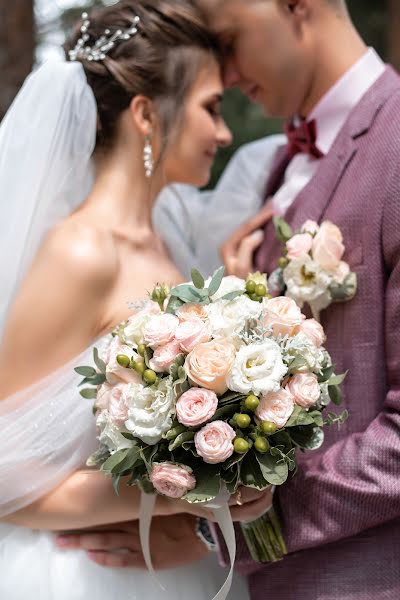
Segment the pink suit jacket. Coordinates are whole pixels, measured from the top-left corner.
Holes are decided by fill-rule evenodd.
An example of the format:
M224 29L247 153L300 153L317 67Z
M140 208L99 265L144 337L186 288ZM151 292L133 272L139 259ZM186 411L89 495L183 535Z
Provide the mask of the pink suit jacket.
M277 490L274 501L279 511L290 554L281 562L266 566L258 565L251 560L242 537L238 532L238 564L241 571L248 573L252 599L307 600L400 600L400 77L389 67L355 107L327 156L323 158L317 173L288 210L285 219L297 230L307 218L319 221L329 219L341 229L346 247L345 259L358 277L358 293L351 302L333 305L320 314L328 339L327 345L339 373L349 370L344 386L343 407L349 410L349 419L339 430L335 425L327 431L324 445L320 450L299 455L299 471L292 480ZM271 273L282 250L270 222L266 228L264 242L257 256L257 267ZM277 151L272 180L284 160L285 150Z

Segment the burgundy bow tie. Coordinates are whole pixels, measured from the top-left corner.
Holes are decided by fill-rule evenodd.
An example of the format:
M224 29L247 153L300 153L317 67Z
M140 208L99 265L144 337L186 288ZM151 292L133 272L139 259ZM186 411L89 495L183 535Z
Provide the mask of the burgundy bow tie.
M301 119L298 125L294 124L293 120L289 121L285 124L285 132L288 138L288 143L287 150L289 158L292 159L297 153L305 153L315 158L321 158L325 155L316 147L317 128L315 120L307 121L305 119Z

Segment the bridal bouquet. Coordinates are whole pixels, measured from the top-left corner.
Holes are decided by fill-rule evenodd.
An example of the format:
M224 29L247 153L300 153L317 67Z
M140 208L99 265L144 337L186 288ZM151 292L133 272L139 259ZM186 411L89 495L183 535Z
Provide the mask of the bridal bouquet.
M339 228L329 221L325 221L320 225L310 220L306 221L298 232L293 232L290 226L280 217L274 217L274 223L277 236L284 244L284 255L278 261L278 268L270 275L269 284L271 291L293 298L302 309L305 302L310 306L313 316L319 321L319 313L333 302L348 301L354 297L357 289L357 283L356 274L350 271L349 265L342 260L345 249L343 242L343 237Z
M296 450L316 449L324 442L323 426L342 422L347 415L337 415L326 410L330 402L340 403L340 385L344 377L335 375L330 356L323 346L325 338L322 326L313 319L307 320L292 298L286 297L271 298L267 293L266 276L257 272L246 280L225 276L222 267L206 282L197 270L192 271L192 282L169 289L165 286L156 286L149 301L137 308L130 318L115 329L102 353L94 351L95 368L91 366L76 367L76 371L83 377L81 395L86 398L93 398L98 430L99 447L87 462L112 476L117 491L121 476L129 476L129 485L138 485L147 493L160 493L172 498L182 498L192 503L212 501L223 488L233 495L241 485L263 490L271 485L282 485L296 468ZM250 550L256 560L268 562L281 558L286 551L276 515L271 509L264 517L243 527Z

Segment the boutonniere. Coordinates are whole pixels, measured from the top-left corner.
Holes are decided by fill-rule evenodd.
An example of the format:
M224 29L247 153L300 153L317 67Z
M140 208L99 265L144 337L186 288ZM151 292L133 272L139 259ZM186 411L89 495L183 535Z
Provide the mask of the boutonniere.
M273 221L277 237L284 245L284 251L278 262L278 268L269 276L268 287L271 294L283 294L295 300L301 309L305 303L309 305L315 319L319 320L320 312L334 302L345 302L350 300L355 296L357 289L357 277L346 262L342 260L345 250L342 233L336 225L329 221L325 221L320 225L313 221L309 220L305 222L299 231L294 232L288 223L280 217L274 217Z

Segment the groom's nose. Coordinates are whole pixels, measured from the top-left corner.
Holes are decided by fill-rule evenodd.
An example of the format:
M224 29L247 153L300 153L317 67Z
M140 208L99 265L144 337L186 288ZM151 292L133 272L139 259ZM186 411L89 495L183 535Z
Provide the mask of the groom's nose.
M225 59L223 69L223 82L225 88L231 88L239 85L240 79L240 75L233 58Z
M218 129L217 136L218 146L221 147L225 147L230 146L233 140L233 136L229 128L226 124L222 119Z

